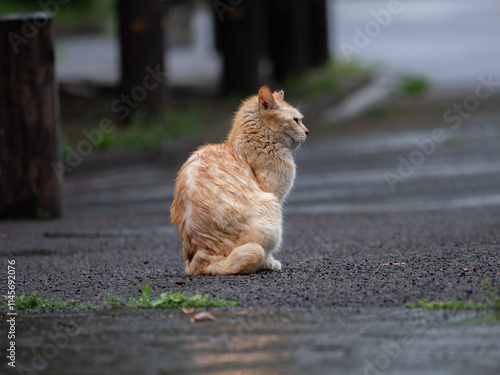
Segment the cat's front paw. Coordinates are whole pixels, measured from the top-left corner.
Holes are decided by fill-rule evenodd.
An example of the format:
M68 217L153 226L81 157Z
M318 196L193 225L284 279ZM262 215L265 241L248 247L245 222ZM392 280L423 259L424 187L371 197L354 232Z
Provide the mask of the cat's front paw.
M276 271L280 271L281 269L281 262L277 260L273 259L272 260L272 269Z
M266 269L270 270L279 271L281 270L281 262L271 257L262 263L262 264L260 268L262 270L266 270Z

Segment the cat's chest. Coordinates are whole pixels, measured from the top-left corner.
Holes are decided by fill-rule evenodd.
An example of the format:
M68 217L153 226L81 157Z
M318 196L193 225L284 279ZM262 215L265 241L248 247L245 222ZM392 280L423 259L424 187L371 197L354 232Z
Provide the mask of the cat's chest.
M293 186L296 174L296 168L295 164L292 159L292 161L286 166L286 170L283 177L283 185L282 187L284 191L283 198L289 193Z
M284 199L291 189L295 178L296 170L295 164L292 157L282 157L278 159L269 158L265 164L266 165L261 165L257 174L259 177L261 188L266 191L270 192L277 196L280 200Z

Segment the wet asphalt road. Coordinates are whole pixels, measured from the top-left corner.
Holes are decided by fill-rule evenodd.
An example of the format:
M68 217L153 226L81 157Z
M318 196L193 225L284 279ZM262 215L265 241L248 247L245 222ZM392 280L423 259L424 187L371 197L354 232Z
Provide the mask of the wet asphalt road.
M441 123L418 118L411 131L375 130L355 135L329 133L312 137L296 156L299 169L296 188L287 202L283 247L277 258L282 261L283 271L233 276L189 276L184 274L179 241L169 222L168 214L176 169L152 164L67 175L64 185L67 211L63 220L0 223L2 275L6 273L6 259L16 259L17 292L37 290L45 298L74 299L98 305L106 293L137 296L144 277L152 283L153 297L166 291L198 293L241 301L240 308L215 310L216 322L192 325L181 311L105 311L25 316L18 320L18 361L36 371L38 354L45 350L38 373L63 374L109 374L172 374L197 373L234 374L243 369L253 369L250 374L326 373L463 374L497 374L500 370L499 324L488 322L464 323L464 319L480 317L487 313L475 312L446 313L403 309L403 302L421 300L480 300L481 280L488 279L493 286L499 286L500 214L500 118L493 112L479 112L459 130L446 129L447 139L438 145L413 169L402 170L392 192L385 174L397 174L401 159L416 160L417 140L422 144ZM50 354L51 337L67 329L69 333L54 357ZM3 324L0 338L3 346L7 337Z
M257 375L318 374L498 374L498 345L499 323L488 322L484 313L462 311L458 312L390 309L340 309L315 310L303 309L235 309L230 312L218 310L213 311L217 318L215 322L192 324L185 314L178 310L132 311L39 315L26 316L19 325L18 356L18 370L36 369L41 371L19 373L42 373L56 375L79 374L142 374L146 375L209 374Z

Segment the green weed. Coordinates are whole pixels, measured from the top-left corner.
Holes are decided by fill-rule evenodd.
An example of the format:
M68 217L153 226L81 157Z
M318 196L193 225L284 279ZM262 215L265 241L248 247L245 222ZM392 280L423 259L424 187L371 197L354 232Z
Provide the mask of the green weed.
M73 300L69 301L65 301L50 299L44 299L37 296L37 292L35 291L30 294L26 293L21 294L16 296L14 309L19 310L37 309L44 310L53 310L80 309L84 309L90 307L90 306ZM3 309L7 309L9 305L4 305L0 307Z
M421 301L413 302L408 302L404 304L405 307L410 308L424 308L433 310L442 309L484 309L487 307L481 303L476 303L470 300L465 302L456 300L448 301L440 301L430 302L427 298Z
M56 27L60 27L64 29L81 29L85 30L89 29L106 30L113 21L115 6L115 1L88 0L86 1L73 1L66 4L59 4L46 7L47 9L52 11L55 17L54 20ZM38 0L2 0L0 4L0 13L36 12L45 10Z
M488 308L496 310L498 312L500 312L500 288L494 289L491 288L487 279L486 279L482 281L483 290L484 291L480 293L481 296L485 301Z
M212 299L207 295L203 296L199 294L189 297L186 296L187 292L179 293L164 293L155 299L151 299L151 284L146 282L142 285L140 298L130 297L126 299L110 294L106 294L104 298L104 306L115 308L127 307L128 308L173 308L186 306L189 307L234 307L240 304L234 300ZM65 301L39 298L36 291L31 293L25 293L16 296L14 307L16 311L37 309L42 310L53 310L84 309L91 308L91 305L81 303L77 301ZM8 310L9 306L7 304L0 306L1 310Z
M488 280L484 279L482 282L483 291L478 293L483 299L485 303L476 303L472 301L459 301L455 300L449 301L440 301L430 302L427 298L423 300L415 302L408 302L404 304L405 307L410 308L442 309L491 309L495 310L496 314L500 313L500 289L492 289L489 284Z
M41 209L37 209L36 215L37 219L42 220L46 220L50 219L50 213L46 211Z
M395 90L396 94L413 97L421 96L428 92L430 88L430 82L424 77L413 75L409 75L407 76L402 76L399 81L396 85Z
M135 114L130 124L123 127L116 127L113 132L103 134L103 138L97 147L100 148L141 148L158 146L167 141L184 136L196 135L199 133L202 114L201 110L197 108L191 108L188 110L181 110L171 109L161 116L155 117L147 116L144 112L139 112Z
M186 297L187 292L179 293L164 293L155 299L151 300L151 284L144 282L141 291L141 296L138 298L129 297L128 299L123 299L117 296L109 294L105 294L105 300L107 304L113 308L125 307L138 308L171 308L187 306L188 307L233 307L238 305L239 303L233 300L225 300L221 299L213 300L208 295L202 296L198 293L191 297Z
M343 86L342 82L350 77L358 77L369 76L374 69L356 62L348 62L337 60L331 60L323 66L313 70L304 76L290 77L286 85L293 91L301 92L301 95L316 96L331 92L339 93Z

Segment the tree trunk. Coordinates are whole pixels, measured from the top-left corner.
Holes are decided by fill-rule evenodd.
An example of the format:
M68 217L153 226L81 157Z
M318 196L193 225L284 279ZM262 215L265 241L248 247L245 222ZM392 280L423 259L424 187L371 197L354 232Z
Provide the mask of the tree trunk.
M238 1L217 0L213 2L217 43L217 47L221 53L223 61L223 90L225 94L236 91L241 94L252 94L258 91L260 84L259 64L263 51L263 45L267 38L264 9L262 0Z
M122 88L123 92L121 98L124 105L129 107L130 113L139 110L151 115L156 115L164 110L166 97L166 81L164 60L165 56L164 36L164 0L118 0L119 31L121 54ZM123 121L130 120L128 115Z
M308 36L309 40L308 43L310 51L310 66L314 67L319 66L327 62L330 57L328 43L328 34L327 7L326 0L307 0L307 12L309 16L309 31Z
M282 81L290 75L300 76L305 72L309 64L309 60L310 49L308 43L309 18L308 18L306 2L303 0L269 0L270 14L269 33L270 43L270 54L274 68L273 76L278 81Z
M53 166L59 162L59 111L54 72L54 53L52 37L52 16L43 12L35 13L9 14L0 16L0 50L2 54L0 61L0 79L2 86L0 93L0 218L52 218L61 216L61 205L60 182Z

